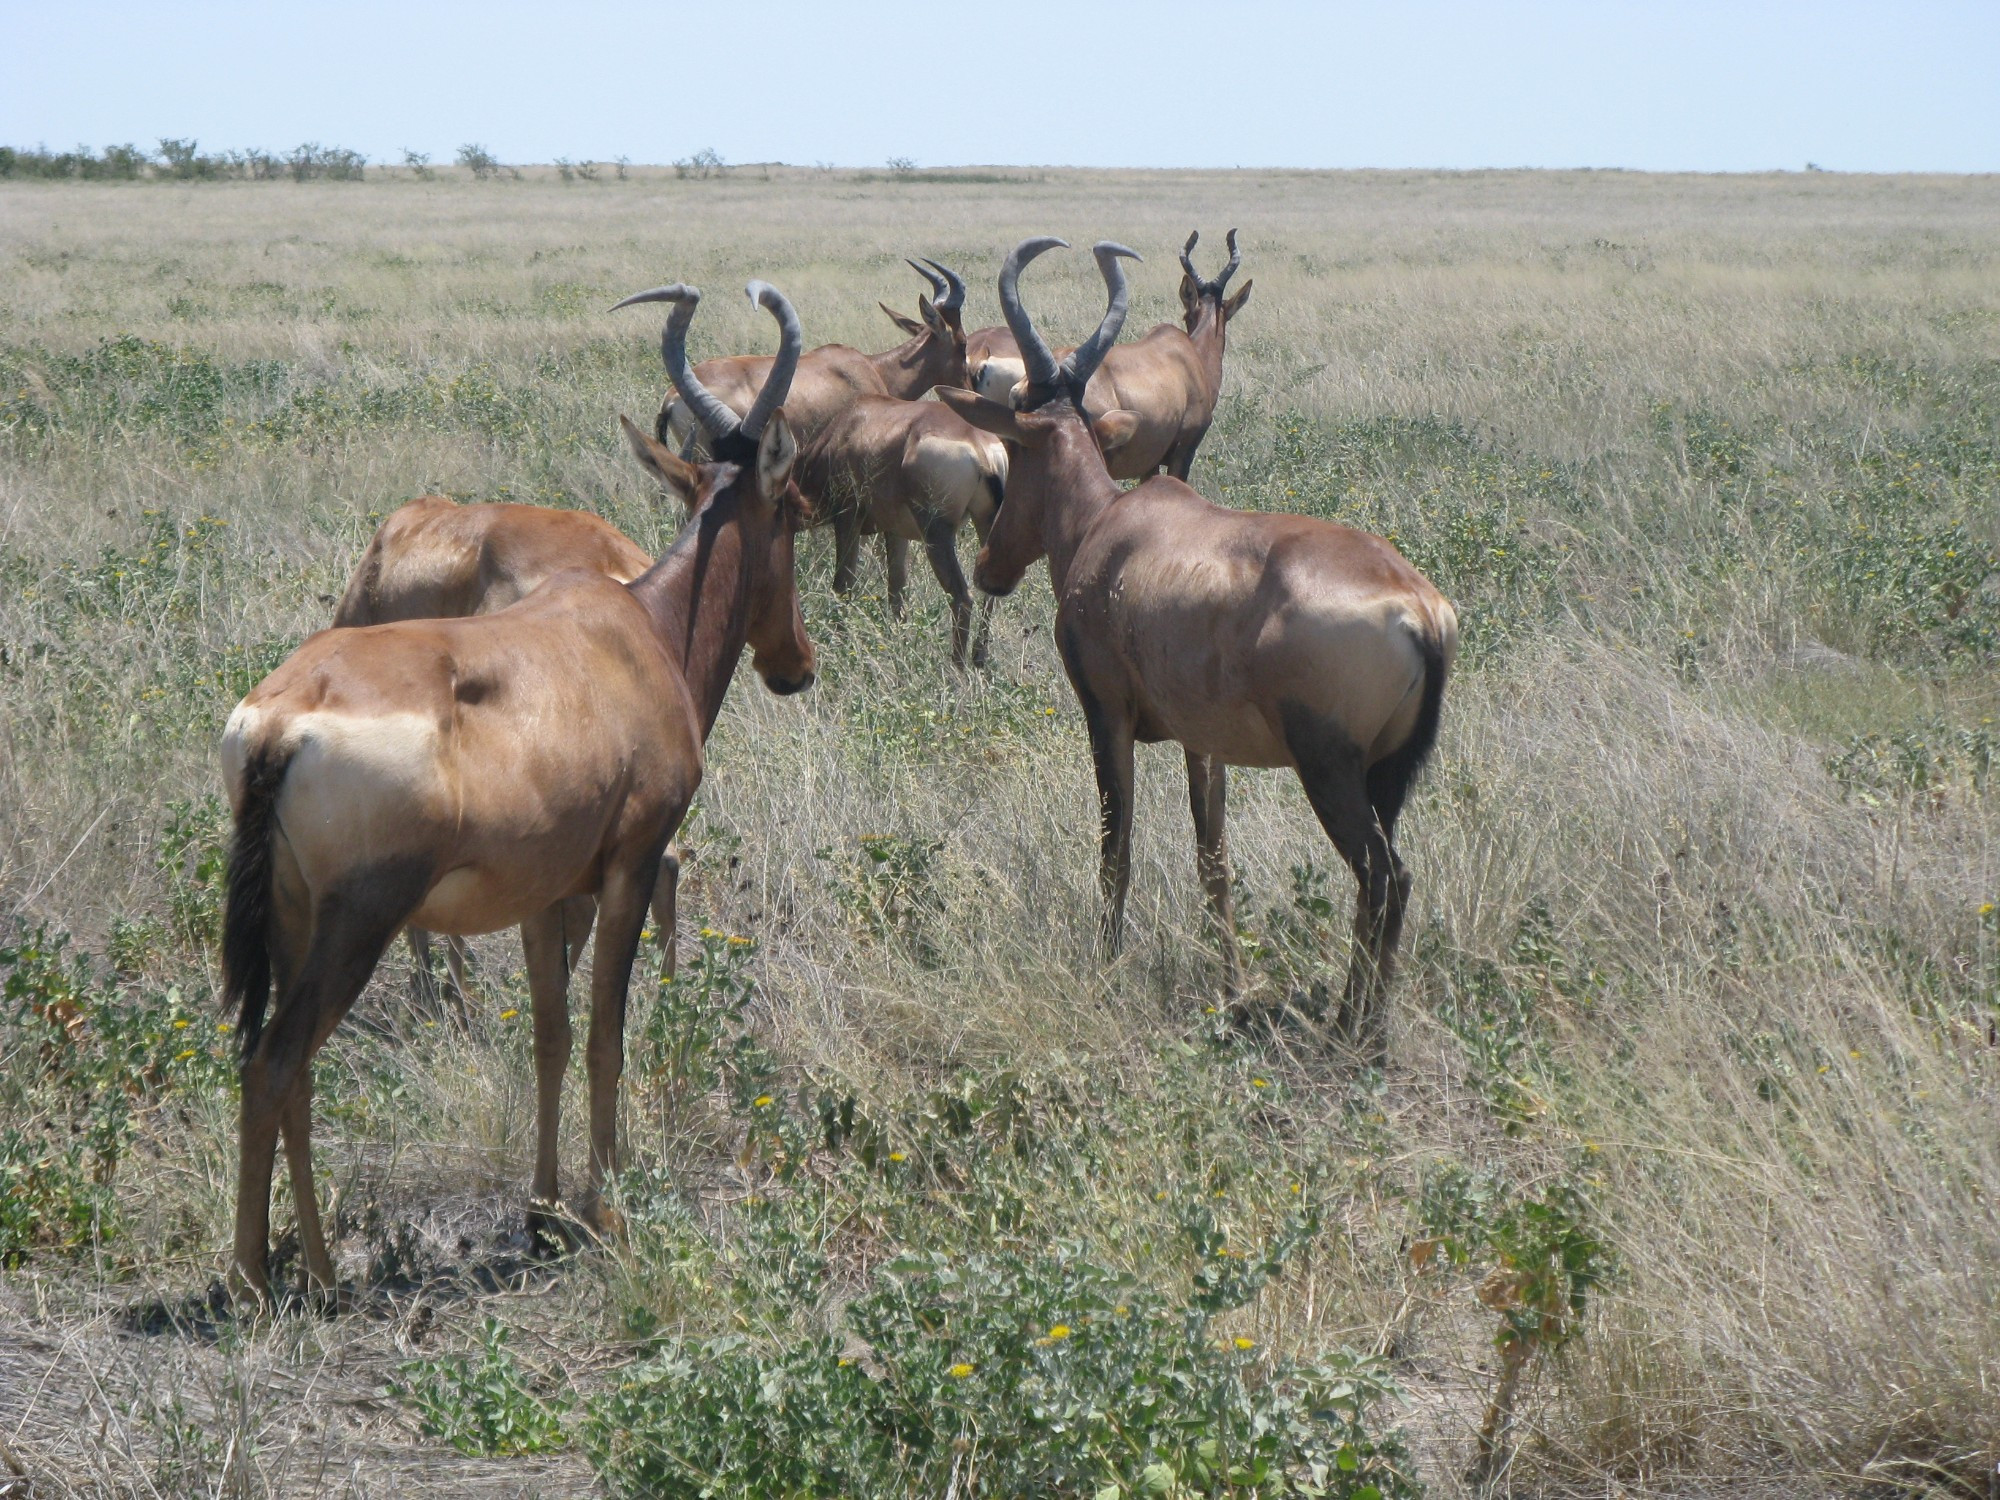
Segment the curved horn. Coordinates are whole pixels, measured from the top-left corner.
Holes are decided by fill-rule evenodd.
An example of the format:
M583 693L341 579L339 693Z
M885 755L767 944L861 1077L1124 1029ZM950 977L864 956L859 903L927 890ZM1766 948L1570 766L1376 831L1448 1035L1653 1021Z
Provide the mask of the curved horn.
M1237 246L1237 231L1232 227L1227 233L1226 242L1229 253L1228 263L1214 283L1216 294L1220 296L1231 278L1240 266L1241 258Z
M1079 388L1086 384L1116 340L1126 316L1129 302L1129 286L1122 268L1118 263L1120 258L1143 259L1136 251L1115 242L1099 241L1092 250L1108 290L1108 307L1099 326L1085 342L1072 351L1062 366L1062 375Z
M935 305L942 311L956 311L963 307L967 290L966 283L958 274L946 265L926 257L926 264L937 272L944 280L946 288L945 294L935 300Z
M1021 351L1029 385L1054 386L1060 377L1060 370L1051 350L1035 328L1020 300L1018 282L1022 269L1036 257L1052 248L1069 248L1066 241L1051 235L1022 240L1007 256L999 274L998 293L1004 319Z
M1180 262L1188 276L1199 286L1202 280L1191 259L1191 253L1198 241L1198 230L1191 232L1180 254Z
M641 303L666 301L674 304L661 336L661 357L672 384L714 441L726 440L738 432L741 424L734 412L699 383L686 361L686 334L701 297L699 289L678 283L645 291L620 300L611 311Z
M934 303L940 303L948 289L948 283L925 265L906 257L906 263L928 280L931 285Z
M780 333L780 347L763 387L741 425L742 435L754 442L760 439L767 419L787 400L802 349L802 331L796 312L786 297L773 286L759 279L746 284L746 291L752 302L769 311L777 321Z

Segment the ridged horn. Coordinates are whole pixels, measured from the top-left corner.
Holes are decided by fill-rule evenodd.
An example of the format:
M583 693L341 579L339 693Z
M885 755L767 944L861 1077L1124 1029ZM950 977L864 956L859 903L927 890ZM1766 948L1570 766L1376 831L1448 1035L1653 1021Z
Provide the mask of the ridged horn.
M906 257L906 263L928 281L931 285L934 304L940 304L947 292L949 284L940 276L926 265Z
M1217 295L1221 295L1231 278L1240 266L1241 258L1237 246L1237 230L1231 227L1226 236L1226 243L1229 254L1228 263L1214 284Z
M1225 237L1230 259L1219 277L1212 281L1207 281L1202 278L1192 262L1191 253L1198 241L1198 231L1191 232L1180 254L1180 261L1190 278L1195 281L1199 292L1221 297L1229 281L1240 266L1241 258L1237 245L1237 229L1231 228Z
M1051 236L1039 236L1022 241L1008 254L999 273L998 294L1004 319L1022 353L1027 383L1034 386L1053 387L1060 379L1060 369L1050 348L1037 331L1021 302L1018 287L1020 273L1029 262L1052 248L1068 248L1067 241Z
M1092 249L1108 292L1107 309L1098 327L1085 342L1077 346L1063 363L1062 375L1078 388L1086 385L1118 337L1127 313L1129 302L1129 283L1118 260L1128 258L1138 261L1144 259L1136 251L1115 242L1100 241Z
M754 442L760 439L769 416L787 400L802 350L802 331L796 312L784 294L767 282L754 280L746 284L746 292L752 302L770 312L778 323L781 343L770 372L755 402L741 424L742 435Z
M613 311L641 303L665 301L674 304L661 335L661 356L669 379L714 442L726 440L738 432L742 424L733 411L700 384L686 361L686 335L701 297L699 289L678 283L633 294L613 306Z
M935 305L942 311L957 311L962 309L967 292L967 286L962 277L948 266L927 257L925 261L944 281L946 289L943 295L935 299Z

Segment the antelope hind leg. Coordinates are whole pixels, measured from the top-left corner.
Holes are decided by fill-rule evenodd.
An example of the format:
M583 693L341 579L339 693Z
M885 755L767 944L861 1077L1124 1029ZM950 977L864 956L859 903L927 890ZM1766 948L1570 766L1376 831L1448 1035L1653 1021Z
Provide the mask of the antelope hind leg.
M236 1288L261 1303L269 1303L268 1269L270 1194L279 1130L289 1110L311 1110L310 1060L356 1000L389 945L432 881L428 867L409 861L396 861L353 873L318 902L313 914L311 940L294 976L279 995L276 1013L241 1068L238 1183L231 1280ZM295 1176L301 1168L310 1183L310 1138L296 1146ZM321 1244L321 1272L330 1274Z
M1368 1064L1378 1066L1386 1060L1386 984L1400 930L1408 879L1368 799L1361 752L1337 725L1289 708L1285 714L1285 730L1304 789L1323 828L1358 881L1354 936L1348 975L1336 1021L1336 1031Z
M1232 1004L1240 999L1244 983L1241 956L1237 941L1225 823L1226 807L1226 766L1213 758L1186 751L1191 812L1195 827L1198 873L1208 899L1215 939L1219 945L1224 969L1225 996Z

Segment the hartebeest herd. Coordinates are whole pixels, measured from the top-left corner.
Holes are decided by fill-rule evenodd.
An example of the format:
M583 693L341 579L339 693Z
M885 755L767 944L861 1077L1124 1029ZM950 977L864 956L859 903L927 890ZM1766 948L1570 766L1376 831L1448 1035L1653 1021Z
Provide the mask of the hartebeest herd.
M530 1226L541 1237L556 1229L558 1110L571 1041L568 978L594 923L587 1058L590 1156L573 1217L597 1233L617 1230L602 1184L617 1164L616 1116L628 984L649 907L672 965L677 865L670 848L704 772L704 745L744 647L773 692L808 688L816 667L796 593L794 534L823 521L836 531L836 589L852 587L860 538L883 537L892 603L900 613L908 545L918 541L952 602L954 664L985 661L955 543L968 518L982 541L973 577L990 606L1045 557L1057 606L1056 644L1082 708L1100 796L1103 942L1116 951L1129 879L1134 743L1173 740L1185 750L1200 877L1213 912L1230 1004L1243 996L1224 824L1226 766L1290 767L1358 886L1354 945L1334 1032L1365 1061L1386 1055L1385 1001L1411 885L1393 841L1408 788L1433 747L1457 638L1453 607L1385 540L1305 515L1239 513L1209 502L1186 482L1220 395L1227 328L1251 290L1226 291L1240 260L1232 229L1226 269L1206 281L1182 248L1184 322L1120 346L1133 250L1105 241L1094 247L1109 305L1094 333L1059 355L1040 334L1020 299L1022 270L1062 240L1030 238L1007 255L997 285L1005 327L964 332L965 281L938 262L910 263L932 283L917 320L886 310L909 339L879 355L834 344L806 351L793 306L768 283L747 290L779 325L778 353L687 363L686 338L701 294L676 283L624 299L670 304L660 349L672 388L650 435L620 417L635 457L686 509L681 533L658 560L589 513L420 498L388 517L367 548L329 629L314 635L235 708L221 752L235 823L224 924L225 1001L240 1010L243 1062L234 1280L247 1296L268 1299L268 1217L277 1143L284 1140L308 1285L327 1293L335 1282L311 1177L311 1062L399 933L452 940L452 990L463 1005L462 937L520 926L532 999L537 1112Z

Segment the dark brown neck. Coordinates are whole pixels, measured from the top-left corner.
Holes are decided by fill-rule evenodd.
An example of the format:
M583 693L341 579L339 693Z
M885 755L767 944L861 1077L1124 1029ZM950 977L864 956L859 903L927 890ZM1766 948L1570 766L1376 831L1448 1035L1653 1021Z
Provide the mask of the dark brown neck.
M954 341L942 338L927 330L894 349L867 356L879 374L889 394L907 400L919 399L943 380L949 371Z
M1048 467L1042 522L1042 543L1049 562L1052 589L1060 599L1068 573L1083 540L1105 509L1124 492L1112 476L1080 410L1074 420L1065 420L1050 437L1039 458Z
M714 497L685 526L670 549L647 572L627 586L651 616L668 651L678 663L699 716L704 742L714 725L745 644L750 602L737 495L730 489Z

